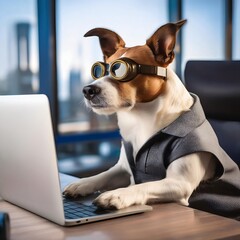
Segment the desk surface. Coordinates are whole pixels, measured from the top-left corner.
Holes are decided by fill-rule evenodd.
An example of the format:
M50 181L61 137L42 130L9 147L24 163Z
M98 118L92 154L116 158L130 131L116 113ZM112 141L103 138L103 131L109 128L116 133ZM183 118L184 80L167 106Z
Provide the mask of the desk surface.
M135 239L139 240L170 239L205 239L230 239L234 240L240 239L240 222L233 220L221 217L204 212L185 207L173 203L153 205L153 212L145 213L109 220L72 227L62 227L57 225L18 207L4 201L0 201L0 211L5 211L10 214L11 224L11 239L26 240L51 239L64 240L85 240L89 239L98 240L117 240L121 239L128 240Z

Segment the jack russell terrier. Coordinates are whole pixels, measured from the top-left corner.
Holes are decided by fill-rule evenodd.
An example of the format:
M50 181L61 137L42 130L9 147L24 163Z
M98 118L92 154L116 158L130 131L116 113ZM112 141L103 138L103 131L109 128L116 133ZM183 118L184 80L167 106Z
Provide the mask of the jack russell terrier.
M70 197L84 196L97 191L104 192L94 200L94 204L100 207L121 209L131 205L158 202L166 202L173 201L188 206L224 216L240 220L240 174L238 166L229 157L219 145L217 138L212 128L206 119L198 97L188 92L179 78L168 66L174 60L174 48L178 31L187 20L183 20L176 23L169 23L160 27L146 42L144 46L125 47L125 42L118 34L110 30L102 28L95 28L86 33L84 37L95 36L99 37L101 48L104 55L104 62L96 62L92 67L91 73L95 81L91 84L84 87L83 92L87 104L95 113L107 115L116 113L121 135L123 139L120 155L118 163L107 171L91 177L82 179L78 182L70 184L64 191L65 196Z

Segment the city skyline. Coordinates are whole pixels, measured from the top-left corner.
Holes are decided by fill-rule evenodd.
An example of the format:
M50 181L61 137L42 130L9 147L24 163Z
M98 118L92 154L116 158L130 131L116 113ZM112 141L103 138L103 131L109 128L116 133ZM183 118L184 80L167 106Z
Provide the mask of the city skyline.
M70 94L69 89L69 75L72 70L80 72L84 83L91 81L90 71L91 65L96 61L102 60L102 55L97 37L87 39L82 36L90 29L96 27L104 27L112 29L121 35L125 41L127 46L138 45L144 44L146 39L161 25L168 22L168 0L153 0L149 1L141 0L123 0L120 4L129 6L124 12L112 11L108 11L111 9L118 9L118 3L112 2L108 0L104 0L100 2L95 0L68 1L64 0L58 0L57 5L57 64L59 92L59 99L64 100L69 99ZM183 56L183 69L187 59L224 59L224 9L225 5L223 0L216 0L210 1L206 0L198 1L194 1L185 0L183 6L183 17L189 20L182 30L184 47L182 50ZM14 1L14 5L9 1L0 0L0 6L4 6L4 11L0 10L1 32L4 33L0 39L0 44L2 48L0 60L0 87L2 81L7 78L8 74L15 69L17 64L16 49L16 45L14 42L14 25L18 22L29 22L31 26L30 39L30 69L36 75L38 71L38 45L36 0L24 0ZM232 54L236 58L240 58L240 45L236 39L239 38L240 32L234 24L234 45L236 50ZM235 13L240 7L240 1L235 1ZM235 21L240 20L240 14L235 14ZM107 15L102 13L107 11ZM107 6L111 6L108 10ZM204 18L201 18L204 13Z

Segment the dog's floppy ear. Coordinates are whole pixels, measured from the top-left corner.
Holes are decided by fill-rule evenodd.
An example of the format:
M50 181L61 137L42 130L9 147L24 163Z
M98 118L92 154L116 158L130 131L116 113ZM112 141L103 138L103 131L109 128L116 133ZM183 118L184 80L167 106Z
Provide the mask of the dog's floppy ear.
M115 53L119 48L123 48L125 47L125 43L121 37L116 33L110 30L103 28L94 28L86 33L84 36L84 37L95 36L99 37L100 45L105 59L106 59Z
M173 50L175 46L176 39L176 35L178 31L187 20L182 20L175 23L169 23L162 26L146 41L146 43L150 48L155 56L156 61L166 66L167 65L172 62L174 58L174 54Z

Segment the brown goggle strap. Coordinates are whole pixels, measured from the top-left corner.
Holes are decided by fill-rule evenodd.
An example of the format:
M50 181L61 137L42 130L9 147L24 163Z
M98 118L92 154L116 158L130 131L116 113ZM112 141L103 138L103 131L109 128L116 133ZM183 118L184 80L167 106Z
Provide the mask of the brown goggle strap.
M160 76L166 79L167 77L167 69L159 66L155 66L143 65L139 65L139 73L146 74L148 74Z

